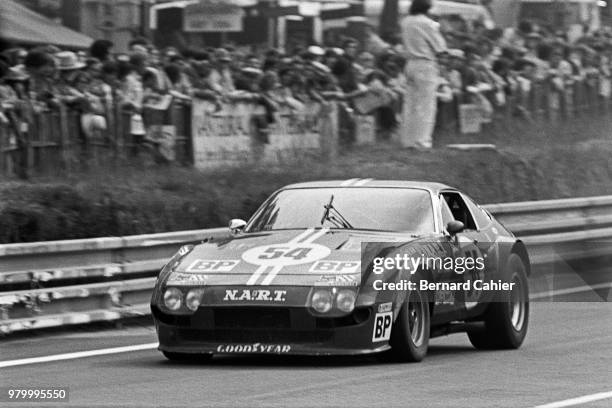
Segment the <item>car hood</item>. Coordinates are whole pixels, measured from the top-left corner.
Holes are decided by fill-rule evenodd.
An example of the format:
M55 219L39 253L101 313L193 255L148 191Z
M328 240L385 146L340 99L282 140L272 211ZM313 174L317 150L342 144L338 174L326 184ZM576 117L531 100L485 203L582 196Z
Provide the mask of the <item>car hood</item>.
M346 230L332 230L319 228L298 230L286 230L255 233L247 233L228 239L209 242L197 245L188 253L184 255L168 277L167 285L242 286L359 286L362 279L361 272L361 262L370 262L372 258L385 249L390 249L415 239L413 235L407 234ZM380 245L369 246L363 260L361 252L362 242L380 242Z

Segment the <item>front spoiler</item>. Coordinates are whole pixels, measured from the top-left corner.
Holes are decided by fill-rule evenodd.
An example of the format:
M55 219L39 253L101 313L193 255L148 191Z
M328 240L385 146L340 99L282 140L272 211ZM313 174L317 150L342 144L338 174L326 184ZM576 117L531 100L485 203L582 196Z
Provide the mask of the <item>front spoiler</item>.
M158 309L153 306L152 310L159 341L159 350L166 352L202 354L266 354L289 355L358 355L382 352L391 349L387 340L373 341L373 334L377 304L366 308L368 313L361 313L363 319L356 322L336 319L336 323L329 325L330 321L322 321L310 315L305 308L287 308L283 314L290 317L285 323L285 327L256 327L247 321L244 325L234 325L230 327L220 327L215 317L217 308L201 310L193 317L180 320L171 320ZM250 309L251 312L259 308Z
M196 347L188 346L167 346L159 344L158 351L199 355L203 354L218 355L283 355L306 356L339 356L362 355L372 354L384 352L392 348L387 344L375 348L363 349L337 348L329 347L314 347L304 344L292 344L290 351L276 352L270 352L250 351L246 352L236 351L229 352L225 351L217 351L218 345L212 344L201 344Z

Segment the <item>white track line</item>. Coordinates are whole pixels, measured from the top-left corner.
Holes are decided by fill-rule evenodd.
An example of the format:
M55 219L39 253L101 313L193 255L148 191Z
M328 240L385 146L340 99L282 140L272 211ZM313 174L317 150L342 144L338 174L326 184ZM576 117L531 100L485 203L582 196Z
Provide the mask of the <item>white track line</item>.
M342 187L347 187L360 180L361 179L355 178L351 179L346 180L339 185Z
M574 398L555 402L539 405L533 408L562 408L567 407L574 406L600 400L612 398L612 391L607 392L602 392Z
M67 360L103 355L115 354L127 352L155 349L158 347L158 343L149 343L145 344L94 350L54 355L14 360L6 361L0 361L0 368L34 364L39 363ZM561 408L603 399L612 398L612 391L610 392L604 392L538 406L533 408ZM600 288L597 286L610 287L609 283L597 285L591 287L583 287L566 289L558 291L534 294L530 298L559 295L561 291L573 291L563 293L571 293Z
M374 180L371 178L367 178L369 179L363 179L359 181L352 185L352 187L364 186L366 184Z
M122 353L154 349L158 347L159 343L146 343L148 344L143 344L128 346L110 348L86 351L77 352L54 355L6 361L0 361L0 368L10 367L40 363L67 360L103 355L115 354Z

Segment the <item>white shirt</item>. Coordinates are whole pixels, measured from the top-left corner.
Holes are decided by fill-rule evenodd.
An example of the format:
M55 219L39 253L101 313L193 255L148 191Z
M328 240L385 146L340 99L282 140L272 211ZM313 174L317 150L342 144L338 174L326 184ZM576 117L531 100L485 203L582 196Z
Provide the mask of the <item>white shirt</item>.
M423 59L431 61L437 61L437 54L447 50L446 42L441 33L440 34L439 24L423 14L417 15L410 15L404 18L401 23L402 41L404 46L404 50L408 59Z

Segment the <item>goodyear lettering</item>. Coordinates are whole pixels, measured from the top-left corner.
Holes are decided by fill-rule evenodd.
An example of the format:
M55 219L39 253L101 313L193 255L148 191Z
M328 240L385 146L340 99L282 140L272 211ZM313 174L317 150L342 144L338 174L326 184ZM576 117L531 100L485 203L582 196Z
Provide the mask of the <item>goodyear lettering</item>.
M288 353L291 349L291 345L268 344L254 343L252 344L237 344L219 345L216 350L216 352L221 353L266 353L277 354Z

